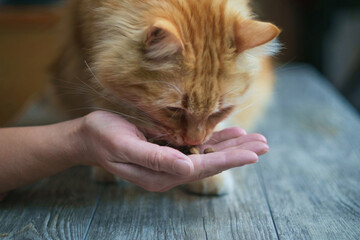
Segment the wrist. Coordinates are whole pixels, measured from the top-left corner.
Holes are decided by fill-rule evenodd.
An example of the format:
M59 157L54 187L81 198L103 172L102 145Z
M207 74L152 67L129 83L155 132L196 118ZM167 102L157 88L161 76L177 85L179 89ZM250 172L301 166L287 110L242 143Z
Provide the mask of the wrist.
M97 166L100 164L96 161L97 157L97 152L93 150L96 148L93 140L94 138L91 127L89 125L88 115L85 116L72 120L72 130L68 134L69 138L71 138L73 143L72 152L74 155L73 160L76 165L80 165Z
M62 161L66 162L70 167L78 165L91 165L91 162L89 160L87 152L88 152L88 145L86 141L88 139L84 136L83 125L83 117L75 119L53 125L51 126L55 129L51 131L57 134L55 138L59 140L58 146L62 146L62 151L60 154Z

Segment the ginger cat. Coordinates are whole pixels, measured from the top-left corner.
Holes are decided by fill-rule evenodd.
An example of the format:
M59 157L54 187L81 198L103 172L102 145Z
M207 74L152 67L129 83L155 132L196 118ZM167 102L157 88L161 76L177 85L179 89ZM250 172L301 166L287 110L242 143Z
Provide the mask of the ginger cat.
M106 109L119 114L136 125L149 138L166 141L174 146L197 145L207 140L216 127L240 126L247 129L255 121L271 92L273 83L272 69L267 56L276 46L273 41L281 31L272 24L254 20L247 0L83 0L71 1L70 11L71 17L67 24L72 27L62 55L58 60L54 69L54 85L63 106L71 111L73 117L80 116L97 109ZM221 194L231 190L231 176L228 172L222 174L186 185L190 191L203 194ZM95 172L95 179L102 181L114 180L112 176L98 168ZM72 95L63 93L69 88L77 92Z

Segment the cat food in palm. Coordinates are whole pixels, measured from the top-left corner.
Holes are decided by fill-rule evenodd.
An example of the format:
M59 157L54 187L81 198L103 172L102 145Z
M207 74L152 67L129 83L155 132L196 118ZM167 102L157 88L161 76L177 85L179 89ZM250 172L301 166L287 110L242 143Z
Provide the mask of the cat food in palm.
M201 151L199 147L191 147L189 150L190 154L201 154ZM215 149L211 147L204 149L203 154L206 154L215 152Z
M215 149L211 147L207 148L206 148L203 153L206 154L215 152Z
M200 149L197 147L191 147L189 150L190 153L193 154L201 154Z

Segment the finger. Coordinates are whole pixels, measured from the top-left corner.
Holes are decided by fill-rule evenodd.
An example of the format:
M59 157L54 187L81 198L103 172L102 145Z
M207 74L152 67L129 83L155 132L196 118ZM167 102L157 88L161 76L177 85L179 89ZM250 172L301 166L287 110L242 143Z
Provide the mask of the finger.
M238 167L248 164L255 163L259 160L257 154L251 151L242 149L237 149L235 148L230 151L222 152L216 152L208 154L192 155L188 156L193 160L195 170L194 174L201 178L213 175L219 173L223 171L231 168Z
M194 163L194 174L190 176L179 176L173 175L163 172L159 172L140 166L126 163L108 162L104 166L108 171L122 178L147 190L150 191L162 192L170 189L178 185L194 181L206 177L214 175L230 168L237 167L257 162L258 158L256 154L250 151L239 149L227 152L218 152L205 155L191 155L192 160Z
M240 137L246 135L246 131L244 129L236 127L233 127L222 130L223 131L214 132L210 139L206 144L214 144L230 139Z
M265 137L263 135L254 133L256 134L247 134L247 135L236 138L230 139L213 145L210 147L213 147L217 151L221 151L227 148L234 147L238 146L247 142L256 141L267 143L267 141ZM206 145L201 148L205 148L204 149L211 146Z
M186 176L191 175L194 170L193 164L189 157L177 150L169 147L162 146L144 141L139 140L135 139L129 139L123 142L120 148L119 156L126 155L127 157L127 162L142 166L158 172L166 172L171 174L182 175Z
M225 151L232 151L235 149L241 149L248 150L254 152L259 156L264 154L268 152L269 151L269 147L266 143L258 141L253 141L251 142L247 142L242 144L238 146L233 147L222 150Z

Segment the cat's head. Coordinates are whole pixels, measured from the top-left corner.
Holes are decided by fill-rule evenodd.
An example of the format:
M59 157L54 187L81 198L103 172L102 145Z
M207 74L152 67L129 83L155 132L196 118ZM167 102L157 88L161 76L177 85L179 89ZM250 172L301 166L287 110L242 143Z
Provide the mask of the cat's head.
M106 0L95 10L96 14L93 18L94 28L91 32L91 37L94 41L91 47L91 65L103 88L103 92L119 103L117 104L102 101L107 108L130 115L127 119L138 125L147 136L159 140L165 140L174 145L197 145L205 141L212 133L216 125L227 117L235 109L238 99L245 95L260 64L258 55L253 55L249 51L273 40L280 32L273 24L251 20L246 6L240 6L237 10L224 1L193 0L135 1L116 1Z

